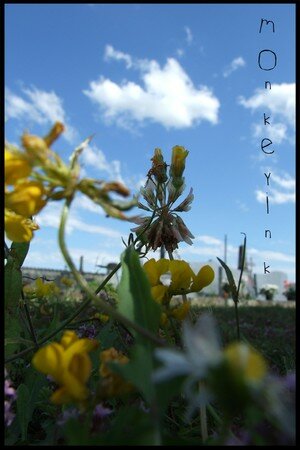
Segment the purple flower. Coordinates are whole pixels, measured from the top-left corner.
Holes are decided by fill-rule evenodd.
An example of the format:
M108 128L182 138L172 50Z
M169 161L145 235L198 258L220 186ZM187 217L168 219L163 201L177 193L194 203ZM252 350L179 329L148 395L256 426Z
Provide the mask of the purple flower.
M94 324L92 323L88 323L90 324L85 323L78 328L78 333L77 333L79 338L83 338L85 337L90 339L94 339L97 333L97 330Z
M61 413L57 420L57 425L62 426L70 419L72 418L76 419L79 418L79 411L75 408L74 407L66 410Z
M4 410L5 424L7 427L11 425L15 417L15 415L13 411L12 410L12 405L15 400L16 400L17 396L15 389L11 386L11 381L8 377L8 375L6 369L5 370L5 374L4 395L5 393Z
M295 373L290 373L286 375L286 376L283 380L283 382L286 388L290 391L295 391L296 387L296 378Z
M98 404L95 408L93 414L93 419L97 420L101 420L109 415L114 411L109 408L105 408L102 404Z

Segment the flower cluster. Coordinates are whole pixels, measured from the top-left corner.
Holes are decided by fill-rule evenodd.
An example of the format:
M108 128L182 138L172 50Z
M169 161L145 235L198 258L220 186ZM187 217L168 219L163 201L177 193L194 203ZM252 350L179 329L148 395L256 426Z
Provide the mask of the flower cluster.
M106 182L89 178L80 179L80 169L78 158L83 149L88 145L90 138L83 142L74 152L71 158L70 165L66 165L57 153L53 151L50 147L64 130L63 124L57 122L44 138L27 134L22 135L22 146L21 150L9 144L5 144L5 229L7 237L14 242L29 242L33 236L33 231L39 228L32 217L40 212L45 206L49 200L73 199L75 193L79 191L101 206L109 216L116 217L125 220L129 220L122 211L128 210L136 204L136 199L126 202L120 202L111 198L110 193L116 193L126 198L129 194L127 187L118 182Z
M178 307L171 309L169 307L172 296L186 294L193 292L198 292L205 287L212 283L214 276L214 271L208 264L202 267L197 274L195 274L188 263L182 260L170 260L163 258L159 260L151 259L143 265L151 286L151 293L154 299L163 306L165 306L162 320L164 323L166 316L171 316L179 320L183 320L188 313L190 304L187 301ZM166 279L164 284L161 278L166 277L168 273L170 276L168 284Z
M52 394L51 399L52 403L61 404L71 402L82 402L87 399L89 395L89 391L86 385L91 373L92 364L88 353L98 347L98 342L87 338L79 339L74 331L65 331L61 339L60 343L52 343L38 350L34 356L32 362L35 368L46 375L50 375L60 387Z
M37 278L34 284L32 285L28 285L24 286L24 292L27 296L34 297L40 299L51 296L51 295L55 295L59 294L60 291L57 285L53 282L51 282L45 283L42 278Z
M132 229L140 238L141 242L154 250L163 246L168 252L172 252L178 248L178 242L184 241L190 245L194 237L181 218L177 213L190 210L190 205L194 198L192 188L184 200L175 208L174 204L184 191L185 186L183 174L185 167L185 160L189 152L183 146L175 146L172 150L172 158L168 176L167 171L167 165L164 161L160 148L156 148L152 161L152 167L149 172L145 186L141 190L141 194L146 202L146 205L139 202L137 207L152 213L151 216L134 218L134 222L139 226Z

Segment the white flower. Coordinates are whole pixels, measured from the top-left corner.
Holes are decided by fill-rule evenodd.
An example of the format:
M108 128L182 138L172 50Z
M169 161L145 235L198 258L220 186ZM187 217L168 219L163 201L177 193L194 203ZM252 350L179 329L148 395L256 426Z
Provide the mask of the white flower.
M153 375L153 380L158 383L180 376L187 376L183 387L188 403L187 419L189 418L195 409L201 405L206 404L211 400L211 396L208 390L203 387L199 390L199 381L205 377L209 369L218 365L222 360L222 354L219 336L217 332L215 320L211 314L202 314L194 326L189 322L183 322L183 339L184 349L183 351L167 349L156 349L155 354L156 358L164 364L156 370Z

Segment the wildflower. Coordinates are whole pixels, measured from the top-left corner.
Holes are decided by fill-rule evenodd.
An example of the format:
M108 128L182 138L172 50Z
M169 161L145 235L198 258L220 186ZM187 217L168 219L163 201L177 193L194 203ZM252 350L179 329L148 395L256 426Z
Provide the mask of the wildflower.
M176 188L180 188L184 182L184 180L182 177L185 167L185 160L189 152L183 147L178 145L173 147L172 152L172 157L170 171L170 176L172 180L172 183Z
M89 391L86 385L91 372L92 366L88 353L93 350L98 346L98 342L87 338L79 339L74 331L65 331L61 339L60 343L52 343L38 350L34 356L32 362L35 368L46 375L50 375L60 387L52 394L51 399L52 403L61 404L71 402L81 402L87 399Z
M101 363L99 371L101 376L103 377L102 384L103 396L113 396L123 394L132 391L132 385L126 381L119 375L110 369L107 363L113 362L119 364L123 365L128 363L129 361L128 357L114 348L112 347L108 349L101 352L100 357Z
M190 308L190 303L188 302L183 302L181 305L175 308L174 308L170 311L170 315L176 319L182 321L186 318L189 312Z
M91 339L95 338L97 334L98 330L97 329L93 323L83 323L78 329L78 335L80 338L85 337Z
M243 343L234 342L230 344L226 347L224 351L224 355L226 360L229 364L231 371L242 376L245 380L250 381L258 381L264 378L266 374L267 370L267 366L265 361L263 357L256 351L249 346Z
M167 165L164 161L161 149L157 148L156 147L153 158L151 159L152 163L153 161L152 168L149 173L154 175L157 182L159 183L163 183L167 181L167 172L166 174Z
M46 297L52 294L57 294L59 293L59 289L54 282L44 283L42 279L38 277L35 281L35 294L37 298L41 298Z
M26 180L15 185L15 189L11 192L5 193L5 206L13 211L18 214L27 218L36 214L43 208L46 204L45 196L46 192L42 183L37 181L30 181Z
M7 427L11 425L15 417L15 415L13 411L12 410L12 405L15 400L16 400L17 396L15 389L12 386L12 381L7 377L9 376L5 368L5 373L4 392L5 396L4 405L4 413L5 424Z
M5 208L5 231L8 239L14 242L28 242L32 239L33 235L33 231L34 231L40 228L32 219L26 218L21 215L17 214L13 211Z
M159 383L180 376L186 376L183 387L185 395L188 401L187 418L191 415L195 408L206 403L216 397L217 401L230 413L246 405L251 397L255 398L256 390L261 388L266 375L266 364L262 356L252 349L244 344L237 343L231 344L223 351L221 349L220 340L213 317L206 313L199 318L194 326L188 322L183 322L183 338L184 350L156 349L155 356L164 364L155 371L153 377L154 381ZM201 388L199 391L199 382L201 382Z
M172 156L172 161L168 178L166 170L167 166L164 160L160 149L156 148L152 160L152 167L148 174L148 178L145 185L140 192L147 204L138 203L139 208L153 213L148 217L138 217L131 220L139 226L132 229L140 238L141 242L147 245L155 251L158 248L164 246L168 252L172 252L178 247L178 243L182 241L191 244L194 237L181 218L177 213L190 210L190 205L194 198L192 188L188 195L177 207L173 208L174 203L182 193L185 187L182 175L185 167L185 158L189 152L182 147L174 146ZM152 175L154 175L156 182L152 179Z
M25 154L24 154L18 150L11 151L5 148L5 184L10 185L14 184L19 180L25 178L29 176L31 172L31 166L28 159Z
M63 276L60 278L60 282L66 286L69 287L71 287L73 284L74 283L72 279L71 279L67 277Z
M169 260L164 258L157 261L151 259L144 264L144 269L148 277L151 287L151 292L154 299L159 302L167 301L174 295L185 294L193 292L197 292L212 282L214 278L214 270L208 265L203 266L196 275L186 261L178 260ZM161 275L168 273L169 271L171 275L171 282L169 286L164 285L161 280Z

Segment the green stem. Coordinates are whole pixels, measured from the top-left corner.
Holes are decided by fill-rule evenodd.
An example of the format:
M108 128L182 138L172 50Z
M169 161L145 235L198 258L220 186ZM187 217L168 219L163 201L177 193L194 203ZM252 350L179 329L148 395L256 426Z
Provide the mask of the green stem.
M38 343L34 327L31 319L29 310L27 302L27 300L24 295L23 288L21 291L21 295L23 302L26 316L29 326L31 335L34 343L36 347L38 347Z
M205 405L201 405L200 408L200 415L201 433L203 443L205 443L208 438L207 421L206 411L206 407Z
M239 319L238 308L238 304L235 300L234 305L235 303L235 316L236 320L237 334L237 339L240 340L240 334Z
M77 270L67 249L64 237L66 224L69 211L70 204L72 200L71 199L67 199L63 208L59 230L59 243L60 249L62 253L67 264L72 272L75 279L79 285L84 291L87 295L90 300L95 302L103 311L114 319L120 322L127 327L134 329L134 330L158 345L164 345L163 341L151 332L146 329L142 327L138 324L133 322L124 316L112 307L104 302L101 298L97 297L91 289L86 281L82 276Z

